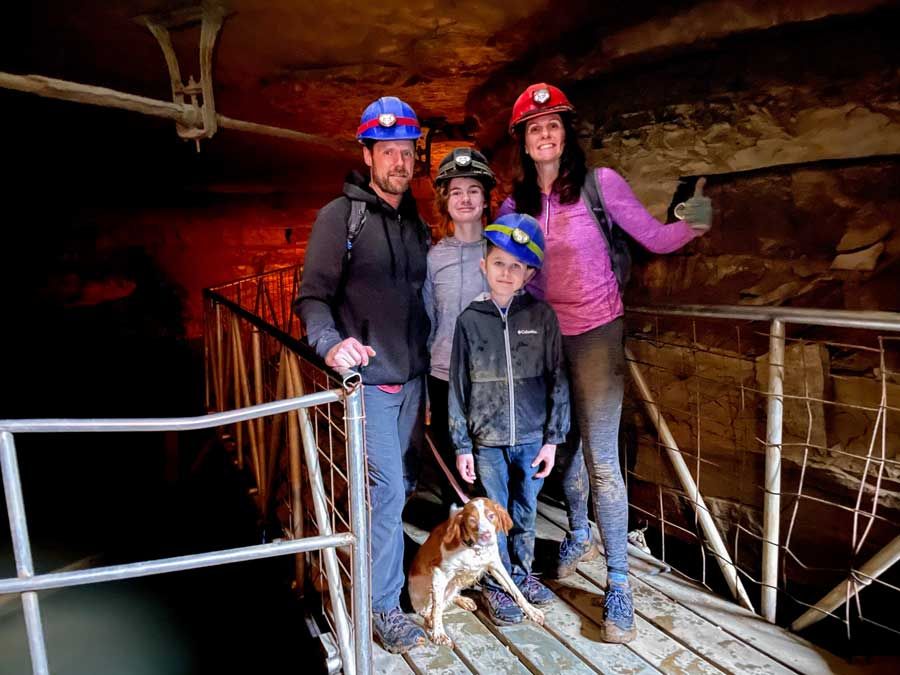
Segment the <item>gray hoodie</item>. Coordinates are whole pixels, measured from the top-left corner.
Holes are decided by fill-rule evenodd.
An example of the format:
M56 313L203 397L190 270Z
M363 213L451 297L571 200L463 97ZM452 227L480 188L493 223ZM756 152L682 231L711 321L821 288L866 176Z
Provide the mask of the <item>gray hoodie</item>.
M487 290L486 280L480 269L480 263L484 250L484 240L466 243L451 236L441 240L430 249L427 258L427 276L422 290L426 310L431 321L431 331L428 342L431 358L431 376L448 381L454 330L458 316L478 295Z

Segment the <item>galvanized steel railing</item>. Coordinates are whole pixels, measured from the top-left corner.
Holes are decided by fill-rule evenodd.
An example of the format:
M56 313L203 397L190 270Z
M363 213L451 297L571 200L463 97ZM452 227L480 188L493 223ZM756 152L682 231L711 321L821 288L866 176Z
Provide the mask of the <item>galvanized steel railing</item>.
M77 420L61 419L0 421L0 462L17 570L17 578L0 580L0 593L21 593L33 671L36 675L50 673L37 591L139 577L258 559L317 551L333 551L339 547L350 547L355 580L353 599L353 630L340 635L341 655L346 672L369 673L371 666L370 623L368 577L368 545L366 523L366 494L361 391L357 385L312 393L307 395L200 417L151 419L117 419ZM14 434L31 433L79 433L189 431L258 420L268 416L290 413L340 402L344 403L348 445L352 450L347 454L351 531L191 555L76 571L35 575L14 438Z
M789 547L800 502L805 499L829 504L853 515L851 559L859 555L874 523L899 529L877 513L884 468L900 466L887 449L887 416L900 414L900 408L888 401L888 378L894 376L884 355L896 351L900 338L878 334L900 332L900 313L743 306L684 306L628 307L629 336L626 351L637 393L658 433L657 447L666 452L684 489L679 493L693 508L702 537L666 520L661 490L657 514L633 505L642 515L657 519L664 534L667 526L705 541L704 550L717 561L736 599L752 609L738 571L755 582L754 575L738 569L700 492L700 475L711 470L708 457L701 456L705 438L703 404L723 405L714 399L728 387L739 390L740 408L749 409L748 420L734 420L734 452L752 454L753 448L740 443L737 425L744 424L743 439L764 445L765 459L762 487L763 494L762 563L759 577L761 614L772 623L775 619L784 558L805 565ZM856 504L842 504L804 493L803 479L814 433L824 434L824 417L813 417L812 405L854 409L875 418L867 454L842 453L863 464ZM880 368L875 370L882 393L880 404L832 401L810 392L809 382L804 380L805 391L785 393L786 341L802 350L809 345L880 355ZM795 631L806 627L853 599L862 587L877 582L879 576L900 558L900 534L867 560L849 565L845 580L791 624ZM785 401L810 408L806 440L788 445L803 446L799 488L788 496L794 497L786 537L781 534L784 411ZM686 411L658 404L661 398L672 397L671 388L693 383ZM706 358L731 363L736 371L725 384L697 361ZM765 439L753 438L755 407L748 397L765 397ZM839 342L811 334L820 327L853 329L856 343ZM759 391L747 385L739 371L753 373L761 361L767 372L767 386ZM680 449L667 419L668 414L682 419L682 445ZM758 537L739 523L728 523L736 532ZM792 383L799 381L798 364L790 365ZM788 338L785 325L795 326L800 337ZM655 388L648 385L644 370L655 376ZM880 582L885 589L899 590L890 583ZM683 456L693 458L694 466L689 468ZM695 437L685 438L684 430L689 428ZM767 322L768 328L763 330L757 322Z

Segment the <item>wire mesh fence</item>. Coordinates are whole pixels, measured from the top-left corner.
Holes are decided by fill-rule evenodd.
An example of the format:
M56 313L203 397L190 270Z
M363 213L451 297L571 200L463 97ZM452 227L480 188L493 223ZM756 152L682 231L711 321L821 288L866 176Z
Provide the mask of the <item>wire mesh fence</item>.
M710 587L723 588L718 562L724 557L711 546L699 523L703 509L711 515L744 584L765 597L765 586L777 588L778 619L800 630L825 615L844 623L849 636L860 622L875 625L900 633L900 624L891 608L898 599L900 574L889 567L900 555L900 418L900 338L885 331L790 323L781 353L773 357L773 325L763 313L760 320L676 316L650 309L628 314L629 367L638 369L650 387L647 397L634 388L627 394L622 426L629 457L627 472L633 520L648 526L647 537L657 556ZM766 454L778 450L779 501L773 530L765 518L766 500L775 491L768 479ZM688 465L702 503L672 473L669 455L673 443ZM780 440L773 449L771 411L773 365L781 380ZM766 544L777 545L777 576L767 579L762 564ZM664 418L671 435L667 441L651 418L654 413ZM840 604L821 598L834 586ZM645 404L648 397L659 411L651 414Z
M250 278L207 291L204 332L207 379L207 403L210 410L226 410L240 404L272 401L351 385L325 365L301 339L301 324L290 309L299 285L299 267ZM250 424L235 424L222 438L237 464L253 478L253 494L264 522L290 539L326 534L355 533L350 488L348 422L351 416L343 400ZM296 558L296 588L299 593L314 591L321 595L324 620L337 637L359 610L369 614L368 597L363 607L355 600L351 614L345 607L359 581L349 547L336 551L315 551ZM365 447L360 443L355 452L362 454Z

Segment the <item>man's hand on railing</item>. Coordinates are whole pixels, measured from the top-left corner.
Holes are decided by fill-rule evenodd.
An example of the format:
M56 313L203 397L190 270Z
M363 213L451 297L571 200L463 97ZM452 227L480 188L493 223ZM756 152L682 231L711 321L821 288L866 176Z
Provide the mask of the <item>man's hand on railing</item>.
M337 344L330 349L326 355L325 361L328 366L335 369L344 369L359 366L367 366L369 362L369 358L376 356L375 350L371 347L363 344L354 338L347 338Z

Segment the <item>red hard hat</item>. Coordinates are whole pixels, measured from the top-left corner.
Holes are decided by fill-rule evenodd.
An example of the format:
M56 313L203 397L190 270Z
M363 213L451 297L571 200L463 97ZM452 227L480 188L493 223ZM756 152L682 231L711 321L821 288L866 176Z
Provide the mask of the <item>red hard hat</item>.
M533 117L550 113L574 113L575 109L563 92L556 87L543 83L537 83L529 86L516 100L513 108L509 126L510 135L515 133L515 127L524 121Z

